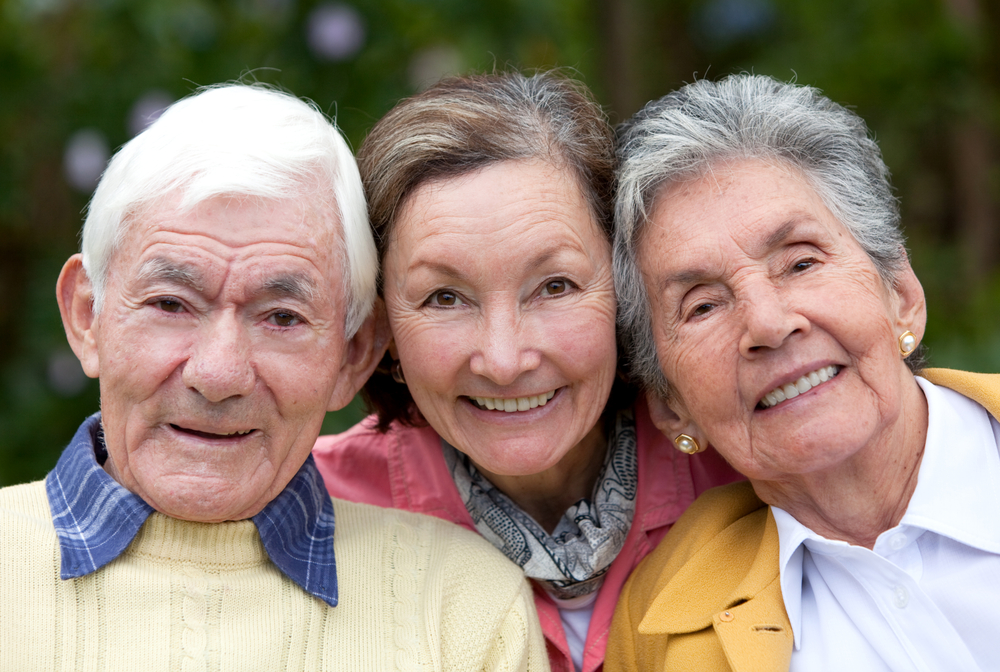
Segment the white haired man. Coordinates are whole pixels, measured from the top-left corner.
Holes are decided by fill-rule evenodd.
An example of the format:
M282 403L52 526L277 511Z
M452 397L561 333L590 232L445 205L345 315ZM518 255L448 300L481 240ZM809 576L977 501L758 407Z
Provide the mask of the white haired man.
M292 96L258 87L234 85L205 90L174 105L114 157L96 191L84 227L82 253L69 258L57 282L57 296L67 336L86 373L100 380L101 412L85 420L46 481L0 489L0 670L405 670L547 669L532 597L519 569L476 535L429 517L330 500L310 454L326 411L344 407L368 377L385 348L385 333L372 316L377 268L358 171L344 139L320 112Z

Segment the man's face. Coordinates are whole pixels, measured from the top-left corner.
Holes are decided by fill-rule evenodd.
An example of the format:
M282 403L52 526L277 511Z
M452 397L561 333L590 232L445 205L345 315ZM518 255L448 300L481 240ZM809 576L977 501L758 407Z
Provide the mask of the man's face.
M120 483L163 513L179 518L207 522L243 519L254 515L281 492L305 460L319 432L326 411L346 405L361 382L353 368L364 357L362 337L346 342L343 328L347 300L342 294L342 261L335 235L324 222L331 214L302 201L215 198L181 214L169 203L135 219L110 264L104 305L78 351L87 373L100 379L103 424L109 459L106 470Z

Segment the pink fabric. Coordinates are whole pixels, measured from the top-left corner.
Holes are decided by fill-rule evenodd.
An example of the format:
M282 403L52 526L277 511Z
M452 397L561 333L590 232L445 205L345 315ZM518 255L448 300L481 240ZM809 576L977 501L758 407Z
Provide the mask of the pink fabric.
M445 466L439 436L431 429L394 426L384 435L373 430L373 418L368 418L345 433L318 438L313 454L331 495L348 500L433 515L475 531L475 527ZM692 457L679 452L652 424L644 401L638 401L635 408L638 449L638 486L635 518L623 548L611 566L598 593L584 651L583 672L594 672L602 668L613 611L619 594L630 572L658 543L694 498L708 488L742 479L713 449ZM546 641L553 672L573 672L573 667L557 607L536 585L535 591L536 605Z

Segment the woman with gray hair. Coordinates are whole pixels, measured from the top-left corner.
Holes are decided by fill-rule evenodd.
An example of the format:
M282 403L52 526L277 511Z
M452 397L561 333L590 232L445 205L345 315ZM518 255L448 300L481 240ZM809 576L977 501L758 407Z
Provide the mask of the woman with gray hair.
M505 73L448 79L398 104L371 131L357 155L383 270L381 292L393 338L388 355L365 389L375 415L343 435L321 438L313 452L332 495L435 515L481 533L524 570L535 583L537 606L554 671L597 670L602 666L607 633L618 594L628 575L700 491L738 477L715 453L691 457L670 451L630 389L617 378L616 309L611 268L610 203L614 166L613 135L601 110L581 84L552 74Z
M1000 376L920 369L919 345L927 319L923 292L907 258L885 164L862 119L811 89L758 76L738 75L719 82L699 81L648 105L621 129L614 260L621 318L634 368L647 386L653 422L683 450L715 448L750 481L710 491L698 500L628 582L616 612L607 670L846 670L996 670L1000 661L993 622L983 617L1000 596Z

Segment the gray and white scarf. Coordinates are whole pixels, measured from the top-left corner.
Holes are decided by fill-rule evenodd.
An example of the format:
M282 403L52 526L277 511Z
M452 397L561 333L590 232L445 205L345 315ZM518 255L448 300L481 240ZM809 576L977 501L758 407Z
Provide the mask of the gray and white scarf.
M462 498L479 532L556 598L567 599L589 594L598 589L608 568L623 546L634 516L637 485L637 443L634 420L630 410L617 412L614 429L609 434L607 453L591 499L582 499L568 508L551 535L479 472L466 455L442 440L446 463Z

